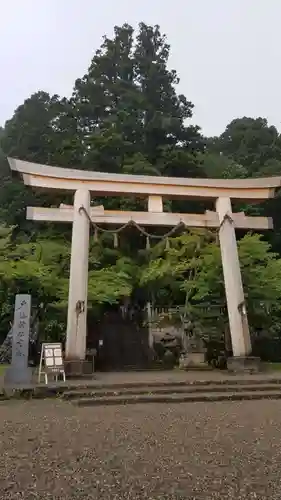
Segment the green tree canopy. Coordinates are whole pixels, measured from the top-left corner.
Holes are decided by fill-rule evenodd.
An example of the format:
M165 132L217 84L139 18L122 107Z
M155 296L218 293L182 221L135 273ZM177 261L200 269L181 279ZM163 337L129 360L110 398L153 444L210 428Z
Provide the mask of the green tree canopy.
M214 233L199 230L190 231L183 235L170 240L170 248L165 248L162 243L154 248L152 258L148 266L144 268L141 277L141 284L152 286L157 302L164 296L172 305L176 296L181 304L186 304L190 311L197 306L209 304L226 312L226 303L220 251ZM271 250L270 245L257 234L247 234L238 243L240 262L250 324L253 330L274 330L280 327L281 314L281 259Z
M280 160L281 146L281 138L275 126L270 126L265 118L256 118L244 117L235 119L228 124L225 130L219 137L213 138L208 140L208 146L210 150L218 153L222 153L236 162L244 166L247 170L247 176L259 176L262 172L266 175L272 175L266 173L265 166L273 160Z

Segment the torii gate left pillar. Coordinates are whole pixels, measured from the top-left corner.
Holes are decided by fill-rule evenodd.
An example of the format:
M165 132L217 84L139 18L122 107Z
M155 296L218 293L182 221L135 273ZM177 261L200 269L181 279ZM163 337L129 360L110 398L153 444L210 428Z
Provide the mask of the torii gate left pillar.
M86 351L87 315L88 275L89 245L89 232L90 234L89 219L85 216L85 212L81 211L81 207L84 207L88 214L90 211L90 192L85 189L79 189L75 192L74 201L73 214L72 239L70 269L69 290L67 324L66 343L65 350L66 358L70 360L84 360Z

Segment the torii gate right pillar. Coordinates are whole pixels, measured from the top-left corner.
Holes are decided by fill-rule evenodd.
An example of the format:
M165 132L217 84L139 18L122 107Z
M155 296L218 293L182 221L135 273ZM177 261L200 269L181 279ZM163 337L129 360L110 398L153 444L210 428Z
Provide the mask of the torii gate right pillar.
M218 214L220 223L219 236L226 297L233 354L233 358L229 358L229 368L235 370L248 368L251 370L257 368L256 358L251 357L252 348L244 296L242 280L234 224L232 218L232 210L230 198L226 197L217 198L216 205L216 210Z

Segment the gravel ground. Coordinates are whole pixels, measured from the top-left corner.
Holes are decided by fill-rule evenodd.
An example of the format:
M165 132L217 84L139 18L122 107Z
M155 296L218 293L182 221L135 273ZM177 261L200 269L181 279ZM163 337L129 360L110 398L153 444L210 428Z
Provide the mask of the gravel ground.
M276 401L252 402L194 403L169 406L156 404L119 407L77 408L66 402L56 400L34 401L6 401L0 404L0 500L13 499L97 499L102 500L143 499L178 499L236 499L281 499L281 474L281 402Z

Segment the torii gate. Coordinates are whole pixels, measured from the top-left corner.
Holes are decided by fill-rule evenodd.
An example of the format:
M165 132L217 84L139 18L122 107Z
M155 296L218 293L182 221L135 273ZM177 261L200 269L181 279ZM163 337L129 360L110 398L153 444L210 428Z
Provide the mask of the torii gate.
M181 222L190 227L219 228L219 236L233 354L237 361L245 361L251 354L251 344L236 241L235 228L262 230L273 228L272 218L262 217L249 217L242 213L232 213L231 199L247 200L255 202L274 197L276 188L281 187L281 177L226 180L222 179L173 178L149 176L112 174L47 166L8 158L11 170L20 173L25 184L34 188L55 189L74 192L74 207L63 206L56 208L27 207L27 219L39 221L66 222L72 223L72 239L68 307L66 345L66 359L70 361L85 359L86 349L88 267L90 220L96 223L121 225L132 220L138 224L148 226L175 226ZM102 207L90 208L90 193L107 196L137 195L148 199L148 210L144 212L106 211ZM170 199L179 198L183 199L190 198L214 200L215 212L207 211L203 214L180 214L163 212L163 198Z

